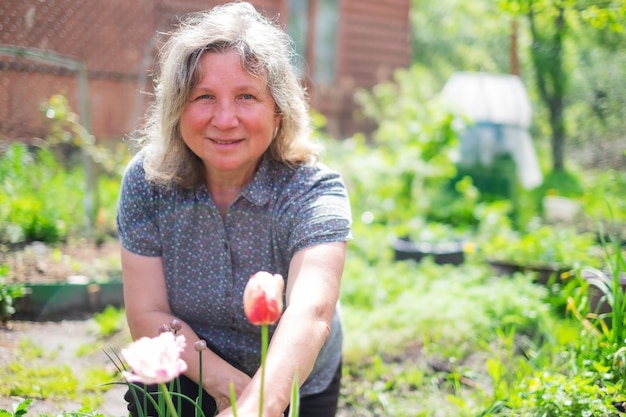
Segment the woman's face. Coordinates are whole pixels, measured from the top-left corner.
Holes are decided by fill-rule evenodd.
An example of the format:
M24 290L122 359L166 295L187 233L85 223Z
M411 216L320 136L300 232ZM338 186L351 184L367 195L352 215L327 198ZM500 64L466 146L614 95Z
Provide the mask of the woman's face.
M199 82L191 91L189 100L182 111L180 122L181 133L185 143L203 162L210 178L224 174L238 176L244 181L250 181L254 174L259 160L269 146L280 121L279 116L275 114L275 103L262 78L252 75L242 66L239 54L233 50L222 53L208 51L200 59L201 76Z

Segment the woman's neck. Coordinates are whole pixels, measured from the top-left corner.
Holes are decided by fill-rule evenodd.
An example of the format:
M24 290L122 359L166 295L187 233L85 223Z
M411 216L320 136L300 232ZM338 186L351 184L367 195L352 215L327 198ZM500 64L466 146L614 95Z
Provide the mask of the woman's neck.
M222 176L219 178L215 178L214 176L208 178L206 182L207 189L223 218L225 218L229 208L238 197L243 189L250 183L251 179L241 178L243 177L233 178L229 178Z

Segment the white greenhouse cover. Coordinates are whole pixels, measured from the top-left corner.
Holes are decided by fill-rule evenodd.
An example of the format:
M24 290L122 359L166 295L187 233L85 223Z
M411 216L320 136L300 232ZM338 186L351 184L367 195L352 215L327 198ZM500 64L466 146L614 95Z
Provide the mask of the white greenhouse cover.
M479 163L485 166L490 165L494 157L500 154L510 154L516 164L518 178L525 188L530 189L540 185L543 180L535 151L528 129L531 123L532 109L525 87L517 75L459 72L452 75L442 90L441 99L448 109L458 115L466 117L473 122L461 137L461 164L468 165Z

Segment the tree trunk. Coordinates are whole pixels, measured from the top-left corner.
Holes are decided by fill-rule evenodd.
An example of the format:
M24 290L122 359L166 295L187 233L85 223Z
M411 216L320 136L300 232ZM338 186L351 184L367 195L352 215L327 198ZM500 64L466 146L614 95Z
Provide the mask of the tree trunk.
M552 133L551 147L552 151L553 171L565 171L564 156L564 149L565 137L566 135L563 114L564 107L562 97L560 97L560 100L557 100L551 105L549 110L550 114L550 122Z
M510 73L514 75L520 76L520 69L518 51L518 22L515 16L512 21L511 27L510 44Z
M539 32L535 20L535 16L531 8L528 15L533 45L531 52L538 87L542 100L548 109L550 126L552 135L551 140L553 171L565 171L564 154L564 145L566 138L564 118L564 96L566 88L566 75L563 63L563 40L565 33L564 9L560 7L553 23L553 32L550 36Z

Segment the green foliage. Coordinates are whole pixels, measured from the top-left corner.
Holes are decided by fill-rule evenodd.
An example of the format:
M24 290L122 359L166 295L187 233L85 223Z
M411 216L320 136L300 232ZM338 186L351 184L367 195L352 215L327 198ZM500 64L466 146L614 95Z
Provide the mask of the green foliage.
M473 340L490 340L493 336L493 329L513 326L518 332L535 336L542 334L550 321L547 305L541 300L545 297L546 289L532 284L528 279L491 279L487 268L470 265L463 265L457 268L450 265L439 265L426 261L416 264L409 262L383 262L369 266L354 259L346 265L342 287L342 302L344 306L344 318L348 332L345 351L347 360L357 360L363 356L377 352L391 353L400 351L417 338L429 341L441 350L450 349L450 353L462 357L470 350L480 348L465 336L471 334Z
M8 273L9 269L8 265L0 265L0 323L2 323L9 319L15 312L15 300L26 295L26 292L23 285L18 283L6 283L5 279Z
M557 195L567 197L579 197L583 195L584 191L580 178L575 173L568 171L553 171L545 175L543 183L539 188L542 197L546 195Z
M610 415L616 411L610 401L610 397L605 396L605 389L598 385L592 380L582 375L569 375L538 371L533 377L528 380L521 386L519 402L514 399L515 410L523 415L528 412L538 416L547 415L557 417L586 417Z
M32 399L27 399L22 401L14 407L13 413L3 409L0 409L0 417L19 417L23 416L27 414L28 408L32 402Z
M598 336L603 340L612 345L620 345L626 338L626 258L619 240L602 242L606 253L606 262L603 269L588 267L581 270L579 277L587 290L588 300L583 300L582 304L578 302L579 307L575 307L574 302L571 307L580 319L596 323L601 330L600 334L596 332L591 333Z
M556 2L545 0L522 1L516 0L500 0L498 3L502 10L514 17L523 17L525 32L530 39L524 52L532 66L533 86L547 114L546 120L550 127L553 167L557 171L565 170L564 150L566 138L578 131L589 140L596 140L598 131L605 133L623 131L623 120L609 120L608 108L616 109L618 115L621 107L613 107L622 100L621 89L614 84L621 82L619 75L606 68L615 68L618 73L623 65L623 57L614 46L623 42L625 16L623 0L599 2L587 1ZM607 60L593 60L593 56L604 56ZM576 102L575 106L568 105Z
M452 115L443 110L436 99L436 91L423 81L428 75L420 68L415 66L407 70L399 70L395 73L393 82L382 83L369 92L362 90L356 94L364 115L379 124L371 144L360 134L342 141L324 140L327 148L326 162L333 167L340 167L350 193L355 218L359 218L368 227L374 224L383 225L389 234L406 235L415 232L407 228L410 223L431 221L450 224L455 228L463 230L475 225L474 211L480 199L480 195L468 177L456 178L456 167L453 161L458 142Z
M355 97L360 103L366 116L379 124L374 136L376 146L367 150L370 164L365 165L361 162L359 174L370 176L366 179L355 178L351 181L368 181L373 187L367 187L370 191L379 196L378 207L371 207L376 219L391 226L402 223L415 216L426 214L432 210L432 196L436 190L446 187L450 180L457 172L452 159L452 153L458 141L452 126L453 116L442 109L434 99L435 92L426 88L429 84L424 82L423 77L427 75L416 66L406 70L398 70L394 75L394 81L377 85L371 92L359 91ZM365 146L362 142L353 144L354 147ZM367 173L361 168L367 166Z
M480 1L446 0L434 2L424 2L413 0L410 16L414 56L414 62L418 63L429 70L442 85L454 71L483 71L501 73L509 73L508 51L510 40L510 21L498 11L496 2L488 1Z
M626 191L626 172L610 169L606 170L596 171L591 175L587 175L583 180L583 185L586 192L579 199L585 211L596 224L601 224L604 231L609 231L614 234L616 238L625 237L620 229L626 225L626 202L622 197Z
M55 160L54 156L46 149L39 149L32 152L23 144L12 144L0 157L0 223L0 236L4 242L13 243L36 240L47 242L54 242L67 236L70 224L81 228L80 217L76 214L81 212L81 173L77 170L69 171L62 168Z
M11 244L32 241L55 242L65 240L71 235L76 236L87 235L90 229L89 222L84 208L85 190L84 171L79 167L66 167L57 162L53 153L46 148L30 149L25 145L17 143L10 145L0 157L0 242ZM114 230L114 214L117 191L119 187L119 177L102 177L101 181L106 208L101 211L100 227L105 230Z
M20 396L30 398L46 398L51 395L60 396L72 399L76 397L76 392L79 385L79 380L68 365L59 366L35 362L45 358L45 352L39 347L28 341L22 341L20 345L19 356L0 371L1 380L8 382L0 386L0 395L7 396ZM39 363L38 367L32 365Z
M13 362L7 368L8 374L12 376L11 383L7 386L0 388L0 392L4 396L21 396L35 398L46 398L52 395L60 395L71 399L75 397L79 382L69 366L39 366L34 368L25 363Z
M450 158L440 165L441 159L420 158L419 140L409 135L411 120L415 117L427 123L433 119L403 103L402 90L386 85L364 98L367 114L376 115L384 128L377 130L372 145L360 136L329 145L328 163L344 174L352 203L354 216L353 234L343 278L341 295L346 335L344 349L347 372L344 376L355 388L347 392L343 400L346 408L374 410L372 415L484 415L538 415L558 408L563 415L576 415L588 408L599 415L610 410L622 380L603 377L600 371L612 369L617 347L610 343L603 349L580 337L583 328L564 311L570 299L583 300L585 288L574 279L548 286L534 284L528 275L520 273L496 279L483 260L490 247L518 262L573 267L599 264L602 259L594 235L571 228L546 225L536 221L517 222L512 214L513 201L500 199L487 203L478 196L473 183L466 179L456 184L458 194L446 195L454 170L437 169L453 165ZM438 265L428 260L418 263L393 261L389 243L394 236L405 234L430 241L456 234L460 231L474 230L473 238L481 251L462 266ZM435 372L425 363L402 362L405 372L400 372L394 367L395 359L413 351L417 343L425 362L444 359L451 364L444 372ZM563 182L557 173L548 177L547 186L580 198L582 185L575 181ZM530 221L537 213L538 198L527 191L521 199L530 211L522 214ZM456 224L432 222L441 218L430 204L453 213ZM444 153L455 146L450 142L437 151ZM477 364L471 360L482 355L487 357ZM582 393L580 398L571 399L577 389ZM452 210L457 200L462 209ZM620 367L612 374L622 375ZM571 383L558 385L565 378Z
M512 230L504 230L500 231L481 243L480 248L485 257L492 261L497 261L532 267L552 267L556 269L571 269L583 266L598 266L601 262L601 255L600 248L596 243L594 234L588 233L581 233L570 227L556 227L548 225L542 225L524 232L520 232Z
M41 104L41 111L50 122L50 131L46 139L47 144L57 150L56 157L60 162L68 159L68 153L71 157L72 152L67 152L68 148L71 150L79 150L87 155L93 161L108 172L114 172L121 161L117 159L114 153L109 149L96 143L96 139L81 122L78 115L73 112L66 97L60 94L55 94L46 101Z
M3 409L0 409L0 417L20 417L26 415L29 407L32 402L32 399L26 399L28 400L21 401L16 407L13 413ZM99 412L84 410L85 411L73 412L69 412L65 411L59 414L56 414L55 417L106 417L105 415ZM39 417L48 417L48 414L40 414Z
M603 39L597 40L597 30L581 30L575 34L576 44L582 46L577 49L577 65L572 71L572 83L577 87L570 92L566 117L567 129L570 134L573 149L581 149L586 145L593 149L598 147L606 149L605 157L612 166L618 167L617 163L624 157L619 152L623 147L624 120L621 111L626 105L626 95L622 94L626 87L626 52L621 46L626 40L625 32L609 32L616 41L607 41ZM610 47L609 43L618 43L620 47Z
M531 267L550 267L556 270L561 269L572 269L584 266L601 266L603 256L602 247L597 243L595 234L590 232L582 232L573 226L563 225L552 225L537 221L531 222L524 228L516 228L510 216L511 206L509 202L504 201L488 205L483 205L477 213L480 223L476 236L476 243L479 249L479 253L483 259Z
M109 305L102 312L94 314L94 319L98 328L98 332L101 337L108 337L122 330L126 322L124 309L119 309L113 306Z
M122 165L128 156L125 152L113 153L110 149L96 144L95 139L79 122L77 115L72 112L65 97L61 95L55 95L42 105L42 111L50 121L50 134L34 148L18 143L8 144L0 156L0 242L12 244L31 241L56 242L65 240L71 236L96 236L100 239L115 232L114 217ZM93 162L86 163L86 159Z

